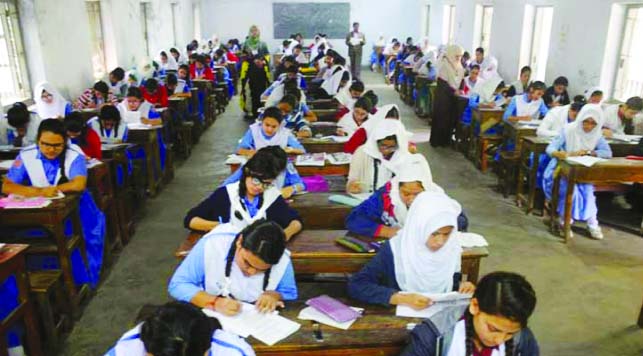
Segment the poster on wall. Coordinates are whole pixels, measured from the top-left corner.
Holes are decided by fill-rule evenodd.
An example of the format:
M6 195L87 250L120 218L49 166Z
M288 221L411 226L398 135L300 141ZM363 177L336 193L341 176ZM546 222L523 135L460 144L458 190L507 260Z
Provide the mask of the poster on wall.
M343 39L350 28L350 4L347 2L336 2L334 3L273 3L273 24L274 32L273 37L276 39L282 39L289 38L291 34L301 33L304 38L313 38L316 33L325 33L329 39Z

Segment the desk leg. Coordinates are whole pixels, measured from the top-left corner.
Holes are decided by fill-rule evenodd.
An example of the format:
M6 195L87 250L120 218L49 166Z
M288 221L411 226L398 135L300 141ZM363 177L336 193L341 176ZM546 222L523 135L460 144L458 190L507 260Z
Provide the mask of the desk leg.
M45 227L53 233L58 249L58 256L65 285L69 299L74 310L77 310L77 307L80 301L79 295L73 277L71 262L71 255L73 251L69 251L67 248L67 239L64 232L64 224L61 223L56 225L45 225ZM80 233L80 231L75 229L75 225L73 234ZM83 259L86 264L87 262L86 255L83 254ZM76 212L72 214L77 214Z
M537 174L539 167L540 154L534 153L534 161L532 162L532 166L530 170L529 181L528 204L526 213L529 214L533 211L534 207L536 190L537 188Z
M524 158L529 155L526 151L521 151L518 164L518 173L516 189L516 203L519 208L523 207L522 206L523 192L523 181L525 177L525 162L529 160Z
M28 337L27 339L28 351L29 355L43 355L41 344L40 334L37 328L38 322L36 315L34 302L30 298L29 288L30 288L26 270L25 261L24 256L20 264L20 269L22 272L17 275L17 279L19 292L19 298L22 303L25 303L24 322Z
M575 183L573 179L568 179L567 185L567 189L565 198L564 217L564 230L565 242L567 243L571 236L570 231L571 233L571 218L572 200Z
M638 323L637 323L640 328L643 328L643 304L642 304L640 313L638 319Z
M558 175L554 177L554 184L552 188L552 191L550 205L550 230L553 234L557 234L558 224L558 217L557 210L559 198L560 180L560 176Z

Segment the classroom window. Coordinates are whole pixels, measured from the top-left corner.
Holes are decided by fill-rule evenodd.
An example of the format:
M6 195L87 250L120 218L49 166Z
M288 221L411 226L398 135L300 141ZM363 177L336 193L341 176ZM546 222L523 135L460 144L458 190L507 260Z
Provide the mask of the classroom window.
M28 79L28 74L26 65L25 54L19 24L19 16L15 1L0 1L1 10L0 15L1 24L0 29L0 101L2 105L9 105L17 101L21 101L30 98L31 94Z
M480 5L476 5L474 25L474 39L473 48L481 47L488 50L490 46L490 40L491 28L493 13L493 6Z
M450 44L454 43L455 25L455 5L444 5L443 16L442 40L443 44Z
M553 7L549 6L538 6L526 5L523 21L523 26L520 61L520 66L529 65L532 69L532 79L544 81L545 79L546 68L549 51L549 45L551 34L553 15Z
M176 47L179 41L178 30L178 3L171 3L172 28L173 36L173 43Z
M430 21L431 7L430 5L426 5L424 9L424 26L423 30L424 36L428 37L429 36L430 28Z
M621 41L617 64L616 75L613 98L624 101L633 96L643 96L643 68L640 63L643 63L643 43L640 36L643 32L643 6L632 5L627 7Z
M197 3L193 5L194 29L194 38L197 39L201 39L201 10L200 5Z
M105 76L106 70L104 43L103 28L101 14L101 5L100 1L86 1L86 8L88 16L90 35L92 59L92 63L94 78L97 80Z
M148 20L151 13L151 4L147 2L140 2L140 16L141 25L143 36L146 55L150 56L150 48L149 33Z

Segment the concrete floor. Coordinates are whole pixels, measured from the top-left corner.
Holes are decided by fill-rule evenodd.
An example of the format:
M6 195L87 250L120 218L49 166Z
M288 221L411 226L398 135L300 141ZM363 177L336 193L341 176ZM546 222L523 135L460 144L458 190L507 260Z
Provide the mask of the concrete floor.
M484 235L490 243L490 256L482 261L482 273L498 270L514 271L525 275L537 291L538 305L529 323L539 341L543 355L643 355L643 331L634 326L643 297L643 238L604 227L605 239L601 241L590 240L579 233L570 245L564 245L557 237L550 235L541 218L526 215L516 207L512 199L505 199L492 188L496 181L494 175L481 173L460 154L450 149L434 149L424 142L418 147L430 162L434 178L448 193L461 202L470 219L470 230ZM228 171L224 161L248 126L241 116L236 97L226 111L204 135L188 160L178 165L174 181L163 189L157 198L148 200L144 216L139 223L134 238L124 249L107 277L85 309L82 317L67 340L62 355L101 355L130 327L139 308L146 303L160 304L168 300L166 285L176 263L173 252L187 233L181 223L186 211L209 193ZM402 103L392 87L384 85L380 75L362 72L367 86L379 95L380 104L399 103L404 123L410 130L427 129L427 124L416 117L408 106Z

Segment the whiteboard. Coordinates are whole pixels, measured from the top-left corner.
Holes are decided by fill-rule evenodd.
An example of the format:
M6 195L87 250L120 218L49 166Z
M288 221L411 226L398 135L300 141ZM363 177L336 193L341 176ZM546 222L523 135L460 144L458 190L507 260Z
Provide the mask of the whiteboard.
M289 38L291 34L301 33L304 38L312 38L318 33L322 33L326 34L328 39L344 39L346 35L350 30L350 4L347 2L336 2L334 3L273 3L273 27L274 31L273 36L276 39L284 39Z

